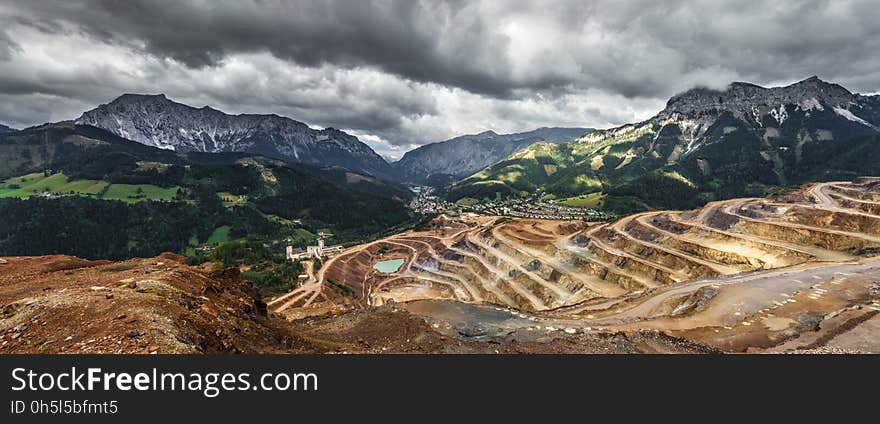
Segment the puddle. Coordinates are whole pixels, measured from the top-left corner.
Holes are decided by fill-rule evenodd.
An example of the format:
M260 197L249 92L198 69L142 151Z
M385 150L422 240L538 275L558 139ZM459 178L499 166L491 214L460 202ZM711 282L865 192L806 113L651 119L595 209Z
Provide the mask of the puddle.
M401 266L405 263L405 259L393 259L377 262L373 267L379 271L383 273L394 273L398 271Z

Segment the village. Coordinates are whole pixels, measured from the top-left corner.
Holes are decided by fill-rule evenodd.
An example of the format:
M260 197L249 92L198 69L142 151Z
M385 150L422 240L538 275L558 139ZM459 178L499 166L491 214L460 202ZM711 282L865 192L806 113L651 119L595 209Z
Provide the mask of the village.
M613 218L610 214L594 209L568 206L549 201L543 201L536 198L512 198L510 199L484 202L462 207L462 210L482 215L492 215L522 218L553 220L566 220L603 221Z
M425 186L414 186L409 188L416 195L409 204L409 208L419 213L427 215L452 212L457 210L457 205L447 201L437 196L433 187Z
M500 200L483 201L471 204L453 203L447 201L436 195L434 188L418 186L411 188L416 195L409 205L414 211L424 214L445 214L451 216L456 216L461 213L470 213L481 215L553 220L574 220L603 221L614 217L609 214L595 209L575 207L560 204L553 201L544 201L535 196L524 198L512 198Z

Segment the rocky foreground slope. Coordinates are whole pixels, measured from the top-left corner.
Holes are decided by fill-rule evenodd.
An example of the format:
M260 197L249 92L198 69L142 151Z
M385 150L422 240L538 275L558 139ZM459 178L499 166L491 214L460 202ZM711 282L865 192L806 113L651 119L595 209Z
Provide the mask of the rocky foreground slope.
M253 287L240 281L234 273L209 276L184 264L184 258L169 254L150 259L134 259L122 262L88 261L66 256L28 257L9 257L0 266L0 333L3 339L0 352L9 353L198 353L271 351L284 345L283 337L265 321L266 309Z

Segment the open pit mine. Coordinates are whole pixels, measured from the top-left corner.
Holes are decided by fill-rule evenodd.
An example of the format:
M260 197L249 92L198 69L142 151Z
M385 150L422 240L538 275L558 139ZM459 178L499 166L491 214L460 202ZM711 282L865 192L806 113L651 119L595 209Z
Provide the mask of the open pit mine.
M424 318L437 332L453 338L531 341L595 334L657 334L717 352L880 352L880 199L880 178L862 178L849 182L817 183L783 191L771 197L718 201L694 211L651 211L603 223L517 219L481 216L439 217L425 229L410 231L348 249L319 263L307 264L309 280L294 291L267 301L269 310L292 320L334 312L393 307ZM397 259L404 261L394 272L380 271L375 264ZM638 351L679 351L654 344Z
M863 178L848 182L817 183L782 191L771 197L718 201L694 211L650 211L607 222L557 221L481 216L439 217L424 227L339 251L316 246L314 259L303 260L306 280L290 293L267 299L239 276L239 268L188 265L186 258L171 254L119 262L91 261L66 256L0 257L0 353L695 353L880 353L880 178Z

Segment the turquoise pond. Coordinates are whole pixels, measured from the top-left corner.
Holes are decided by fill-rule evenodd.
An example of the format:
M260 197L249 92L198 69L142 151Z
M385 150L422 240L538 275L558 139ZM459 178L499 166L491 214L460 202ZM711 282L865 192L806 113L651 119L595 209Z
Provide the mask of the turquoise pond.
M374 265L374 268L383 273L393 273L398 271L401 266L405 263L405 259L393 259L379 262Z

